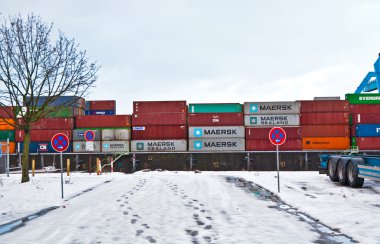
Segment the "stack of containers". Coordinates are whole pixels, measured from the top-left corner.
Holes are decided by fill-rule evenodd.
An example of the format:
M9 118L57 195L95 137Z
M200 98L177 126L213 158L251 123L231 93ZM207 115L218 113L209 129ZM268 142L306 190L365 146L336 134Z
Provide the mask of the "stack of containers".
M86 107L85 114L88 115L115 115L116 113L116 101L114 100L98 100L96 101L86 101Z
M349 110L349 105L347 101L341 100L311 100L309 101L301 101L301 113L300 120L302 128L303 139L302 140L302 150L345 150L350 147Z
M59 96L52 104L51 102L51 106L60 106L68 104L70 104L53 113L48 114L46 117L63 118L72 118L76 116L84 115L85 113L85 101L83 98L75 96ZM37 106L42 106L45 102L48 97L44 96L40 96L38 100ZM26 99L30 99L29 97Z
M15 138L15 130L14 126L12 126L15 122L12 115L13 115L14 111L12 107L4 106L0 108L0 141L2 145L0 150L3 154L6 153L7 149L5 145L6 145L7 139L9 139L9 153L15 153L16 149Z
M131 150L136 152L141 151L181 151L179 152L187 151L187 108L186 101L133 101L132 130L132 135Z
M358 146L360 150L379 150L380 148L380 94L346 94L346 99L350 104L350 108L352 119L352 126L351 130L352 142L352 146Z
M189 104L189 151L245 151L245 139L242 105L238 103L220 103L216 104Z
M83 116L76 116L76 128L73 133L74 142L73 147L74 152L89 152L86 146L86 140L84 136L86 131L91 130L95 133L93 143L94 149L90 152L102 152L107 153L126 152L130 152L130 144L131 134L130 130L131 124L131 115L110 115L106 116L100 115L87 115Z
M244 103L244 120L246 128L246 151L273 151L277 149L269 140L269 132L274 127L282 127L286 133L286 140L284 144L280 146L280 150L292 150L296 151L302 149L302 131L300 125L300 102L285 101L287 102L248 102Z

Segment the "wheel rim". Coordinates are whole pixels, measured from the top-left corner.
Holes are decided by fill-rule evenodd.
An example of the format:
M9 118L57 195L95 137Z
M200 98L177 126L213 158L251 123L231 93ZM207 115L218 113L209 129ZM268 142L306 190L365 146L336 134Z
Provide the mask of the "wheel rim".
M338 171L339 179L343 179L343 168L341 163L339 163L338 166Z
M353 182L353 165L351 162L348 167L348 171L347 174L348 180L349 182Z
M329 163L328 166L329 175L332 176L334 175L332 164L333 163Z

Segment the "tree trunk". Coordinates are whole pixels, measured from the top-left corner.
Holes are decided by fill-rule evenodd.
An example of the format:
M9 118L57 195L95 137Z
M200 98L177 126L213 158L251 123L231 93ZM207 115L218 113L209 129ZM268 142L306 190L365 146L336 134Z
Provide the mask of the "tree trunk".
M24 131L24 141L22 159L22 176L21 183L28 182L29 182L29 156L30 138L30 130L25 128Z

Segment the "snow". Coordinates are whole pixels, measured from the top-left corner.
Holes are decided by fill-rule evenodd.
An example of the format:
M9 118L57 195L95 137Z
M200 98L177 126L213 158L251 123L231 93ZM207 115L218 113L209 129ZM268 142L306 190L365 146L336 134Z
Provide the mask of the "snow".
M128 175L118 173L98 175L73 173L68 184L64 184L65 199L61 200L60 183L60 175L54 173L38 174L28 183L20 184L20 175L0 176L0 225L36 212L46 207L57 206L61 207L29 222L25 226L6 234L0 236L0 243L22 243L26 242L51 243L188 243L196 242L201 243L308 243L317 241L319 236L307 223L292 215L272 208L275 204L270 201L259 200L252 195L226 181L224 176L236 176L252 181L277 194L284 201L292 207L351 237L360 242L369 243L380 243L380 233L378 229L380 221L380 183L366 180L364 187L357 189L342 186L332 182L324 175L320 175L316 172L280 172L281 193L277 193L277 172L204 172L197 174L193 172L168 172L139 172ZM94 188L80 195L76 195L90 188Z

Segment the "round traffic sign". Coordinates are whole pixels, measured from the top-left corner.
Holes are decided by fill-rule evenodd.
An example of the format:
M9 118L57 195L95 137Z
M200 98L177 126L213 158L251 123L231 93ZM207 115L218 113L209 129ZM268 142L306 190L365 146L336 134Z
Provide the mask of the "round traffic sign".
M281 145L285 142L286 138L286 134L285 130L280 127L275 127L271 129L269 133L269 138L270 142L274 145Z
M51 140L51 144L53 149L58 152L64 152L69 146L69 139L67 135L63 133L58 133L54 135Z
M85 140L89 142L94 140L95 138L95 132L91 130L87 130L86 132L85 130L84 136Z

